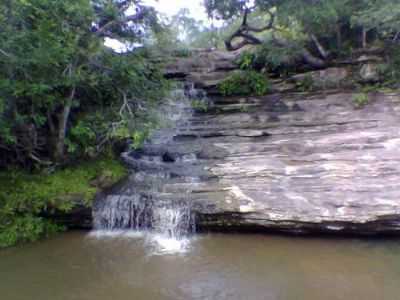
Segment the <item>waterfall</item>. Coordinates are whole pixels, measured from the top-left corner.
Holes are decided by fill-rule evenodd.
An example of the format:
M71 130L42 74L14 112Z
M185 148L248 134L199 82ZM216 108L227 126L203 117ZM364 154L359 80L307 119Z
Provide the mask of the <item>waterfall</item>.
M175 239L179 239L186 236L191 233L195 233L196 229L195 216L191 210L191 206L187 203L183 204L179 203L177 204L162 207L158 207L157 209L153 210L153 228L158 232L167 237Z
M157 203L150 198L135 194L131 196L119 195L120 196L111 195L96 204L94 208L94 226L95 230L114 231L126 230L154 232L162 235L166 237L179 240L195 232L196 228L195 221L195 214L192 212L190 202L179 201L175 202L171 201L167 202L163 201Z
M209 103L205 92L197 90L190 84L186 84L183 88L174 90L159 110L163 118L162 122L164 126L155 132L145 144L142 149L126 152L122 156L132 170L130 177L121 188L96 201L93 210L94 228L97 233L105 232L108 234L124 232L141 232L148 236L152 236L151 240L156 242L163 248L177 250L186 245L187 238L194 233L196 229L195 214L192 209L192 204L188 196L190 191L182 190L171 192L167 189L168 184L181 184L188 181L193 182L197 179L180 173L190 172L189 167L184 167L195 162L197 158L194 153L180 153L176 151L168 150L171 145L175 145L174 139L186 125L195 112L191 101Z
M152 228L153 220L153 203L139 195L133 194L135 195L129 196L120 195L118 196L110 195L94 208L94 228L97 230L105 230L109 231L118 230L144 230Z

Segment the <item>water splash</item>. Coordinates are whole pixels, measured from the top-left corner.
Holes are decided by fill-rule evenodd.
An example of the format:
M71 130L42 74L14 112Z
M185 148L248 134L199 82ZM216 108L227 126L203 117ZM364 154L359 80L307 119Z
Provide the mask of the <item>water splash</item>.
M163 235L158 234L154 234L149 236L147 245L149 245L152 250L150 254L153 255L177 254L182 254L187 253L190 249L192 241L192 238L176 239L167 237Z

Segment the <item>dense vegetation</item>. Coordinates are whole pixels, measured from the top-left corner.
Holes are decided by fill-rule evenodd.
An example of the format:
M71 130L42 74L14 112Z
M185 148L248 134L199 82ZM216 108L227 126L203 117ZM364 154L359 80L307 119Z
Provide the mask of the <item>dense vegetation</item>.
M222 95L226 96L237 95L257 95L259 96L264 95L268 92L269 86L267 79L265 76L252 70L245 70L245 71L233 73L232 75L219 84L218 88Z
M287 58L289 51L296 59L314 67L326 67L336 59L342 57L349 57L354 49L365 49L371 46L381 46L395 43L399 40L400 3L395 0L386 0L382 1L372 0L301 0L297 1L289 0L274 0L270 1L260 0L253 1L239 0L226 0L222 1L210 0L205 0L205 5L210 16L226 20L231 24L236 20L233 31L225 40L226 49L236 50L249 45L264 45L268 50L265 56L271 61L275 61L279 58ZM239 19L239 26L235 25Z
M4 0L0 6L0 116L0 246L11 245L19 241L33 240L55 229L38 215L45 209L69 210L72 204L58 201L61 196L80 194L88 201L96 190L88 182L108 171L111 178L118 180L122 174L118 161L99 159L94 159L111 153L129 140L136 146L154 125L154 116L149 112L162 98L168 86L162 75L159 63L155 62L149 49L143 46L144 42L161 31L154 9L145 6L138 0ZM104 40L115 39L126 45L126 51L119 53L104 46ZM77 168L70 166L73 162L91 160Z
M50 222L43 215L50 215L56 212L67 213L77 206L90 206L95 195L100 189L105 188L125 177L127 172L124 166L114 158L105 156L92 161L80 163L54 172L50 174L43 173L29 173L25 171L16 169L0 173L0 224L0 247L10 246L20 242L32 241L44 236L64 229L61 225Z
M70 159L95 156L103 151L117 138L129 137L147 120L139 119L144 116L140 111L160 98L165 85L158 66L152 63L145 49L137 49L120 55L105 47L103 43L105 37L117 38L125 42L138 43L144 37L147 27L155 28L153 10L140 5L137 1L42 0L10 1L0 7L0 20L5 26L0 27L0 111L1 115L0 148L0 166L16 164L31 168L34 164L43 166L64 162ZM133 16L124 14L130 4L136 5L136 12Z

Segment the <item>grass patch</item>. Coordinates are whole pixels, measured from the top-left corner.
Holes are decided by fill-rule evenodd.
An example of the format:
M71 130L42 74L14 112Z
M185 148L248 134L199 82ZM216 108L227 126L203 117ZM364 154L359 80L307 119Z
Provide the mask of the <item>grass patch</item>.
M74 199L80 199L84 205L90 206L95 195L100 188L114 183L126 176L127 172L123 165L117 159L107 157L96 160L85 162L55 172L51 174L39 173L31 173L21 170L14 169L0 172L0 247L7 247L22 242L33 241L64 229L39 216L43 212L51 212L56 210L64 212L71 211L77 203Z

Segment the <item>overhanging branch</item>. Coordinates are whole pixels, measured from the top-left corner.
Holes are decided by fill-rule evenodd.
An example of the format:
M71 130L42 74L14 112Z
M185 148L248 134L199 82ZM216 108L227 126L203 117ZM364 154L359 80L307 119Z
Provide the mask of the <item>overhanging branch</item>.
M247 45L258 45L263 42L251 33L259 33L268 30L273 29L273 25L275 20L275 16L272 12L268 11L270 17L267 25L259 28L258 27L254 27L248 24L248 16L251 10L246 9L244 13L242 23L240 27L225 41L226 48L230 51L234 51L239 49ZM241 38L242 40L234 45L233 41L238 38Z
M275 14L270 11L266 12L270 15L269 19L268 24L262 27L255 27L248 24L248 16L251 10L247 9L244 12L242 23L240 27L225 41L225 45L228 51L235 51L240 49L247 45L258 45L262 44L262 40L261 40L254 35L254 33L260 33L265 31L270 30L278 31L279 29L274 26L275 20ZM322 68L327 65L326 60L329 54L322 45L319 41L315 35L310 35L317 48L322 58L322 59L313 55L308 49L304 48L300 51L300 55L303 60L308 64L315 68ZM291 46L289 42L284 40L281 40L274 38L273 41L278 47L286 48ZM240 39L238 42L234 43L235 39Z

